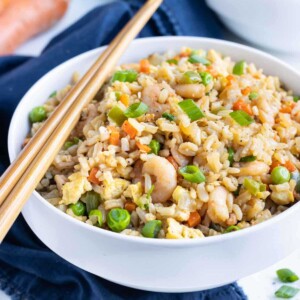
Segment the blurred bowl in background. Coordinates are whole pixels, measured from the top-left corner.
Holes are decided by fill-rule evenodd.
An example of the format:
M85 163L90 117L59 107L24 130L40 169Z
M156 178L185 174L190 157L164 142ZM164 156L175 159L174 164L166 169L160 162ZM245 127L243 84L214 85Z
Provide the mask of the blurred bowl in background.
M298 53L300 52L299 25L299 21L300 1L298 0L248 0L206 0L207 5L214 11L215 11L221 20L231 31L249 42L267 49L274 50L279 52Z

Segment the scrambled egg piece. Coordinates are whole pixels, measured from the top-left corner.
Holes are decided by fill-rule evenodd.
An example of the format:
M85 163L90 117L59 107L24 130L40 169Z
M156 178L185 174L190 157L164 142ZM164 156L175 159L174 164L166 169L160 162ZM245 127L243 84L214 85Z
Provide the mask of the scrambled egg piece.
M127 189L124 193L125 197L132 198L134 203L135 202L138 205L140 197L142 196L143 192L143 191L142 187L141 182L139 182L135 184L130 184Z
M177 204L180 209L190 211L195 211L196 209L196 201L193 199L192 199L188 190L180 186L177 186L173 192L172 197L174 201L173 202Z
M294 202L294 198L293 193L289 184L289 183L286 182L286 183L275 185L269 185L269 186L272 191L271 196L272 201L279 205L286 205Z
M88 191L92 190L92 187L90 183L87 179L87 178L81 175L82 174L78 172L73 174L67 179L71 180L65 184L62 188L63 197L62 198L62 202L60 203L68 205L74 203L75 203L80 199L81 195Z
M103 182L104 186L103 191L103 196L104 200L109 200L119 198L127 187L128 187L129 183L128 181L120 178L116 178L111 181L104 180Z
M169 239L173 239L192 238L203 238L204 236L202 232L198 229L191 228L181 224L172 218L168 218L167 221L167 231L166 238Z

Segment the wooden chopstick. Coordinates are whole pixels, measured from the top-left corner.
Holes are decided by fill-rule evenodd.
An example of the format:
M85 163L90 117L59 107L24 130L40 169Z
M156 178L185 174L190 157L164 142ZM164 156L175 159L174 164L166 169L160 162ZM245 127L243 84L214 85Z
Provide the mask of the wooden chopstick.
M39 152L46 142L49 137L60 122L68 112L69 108L98 69L108 57L111 52L121 41L124 35L130 30L137 20L136 18L141 16L141 11L139 11L134 18L131 19L110 44L86 73L67 95L39 130L29 142L13 163L10 166L0 178L0 205L2 204L12 189L18 181L29 165Z
M106 54L104 59L100 57L97 62L102 62L98 69L94 66L88 71L89 75L86 75L85 82L88 82L82 90L73 94L77 95L72 99L71 104L66 105L67 109L61 111L68 112L63 116L57 113L57 118L62 117L57 121L58 126L51 126L53 133L45 130L49 135L41 148L35 146L37 141L30 147L31 151L35 150L34 155L30 154L33 160L27 164L27 170L24 163L22 166L27 171L19 172L23 174L18 181L6 179L6 185L14 183L11 187L4 186L6 191L10 191L8 195L0 208L0 241L2 241L23 207L29 197L51 164L58 152L76 124L80 116L82 109L91 101L105 81L108 75L116 64L125 50L151 17L163 0L148 0L145 4L137 13L129 23L122 37L117 42L113 42L114 46L113 50ZM96 70L91 77L91 69ZM49 117L48 127L52 122ZM25 153L29 156L28 149ZM22 158L26 160L26 155ZM13 166L17 170L18 166Z

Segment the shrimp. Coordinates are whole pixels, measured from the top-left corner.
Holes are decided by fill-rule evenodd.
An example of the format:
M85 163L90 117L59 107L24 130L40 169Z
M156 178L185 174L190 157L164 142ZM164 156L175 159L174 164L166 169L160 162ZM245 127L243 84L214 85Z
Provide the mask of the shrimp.
M181 97L186 98L199 99L205 95L205 86L201 84L179 84L175 86L175 91L176 91L178 95L183 96Z
M146 161L143 166L142 175L146 173L155 177L154 189L151 196L153 203L161 203L165 202L171 198L173 192L177 185L177 176L176 171L173 165L166 159L162 157L157 156L153 156Z
M148 105L150 114L154 114L156 118L159 118L166 111L170 110L170 106L167 104L162 104L158 102L162 87L158 84L153 84L153 85L145 87L142 92L142 96L141 97L143 102Z
M222 186L218 186L210 193L210 197L208 203L208 208L207 213L210 219L215 223L219 224L225 222L228 218L229 220L229 211L226 202L228 194L227 190Z
M258 161L254 161L254 162L245 163L243 167L240 167L240 171L238 174L238 176L259 176L270 173L269 172L270 168L266 163Z

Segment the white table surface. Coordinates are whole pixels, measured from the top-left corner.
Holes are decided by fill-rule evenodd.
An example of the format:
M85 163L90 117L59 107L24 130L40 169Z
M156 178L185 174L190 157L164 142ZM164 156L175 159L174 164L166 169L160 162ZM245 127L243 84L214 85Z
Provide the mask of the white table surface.
M299 250L294 253L280 262L260 272L239 280L238 283L243 289L250 300L262 300L275 299L274 292L282 285L276 278L276 270L280 268L290 268L299 275L300 273L300 244L299 246ZM113 1L111 0L72 0L71 4L68 11L62 20L52 28L46 32L32 39L19 48L16 52L16 54L27 55L39 55L39 54L49 41L52 38L96 6ZM300 69L300 57L281 54L270 52L273 54ZM227 32L226 38L230 40L237 41L241 43L247 44L247 43ZM0 300L6 300L11 299L0 290ZM299 295L293 298L293 300L300 300L300 292ZM300 287L300 283L296 283L293 285Z

